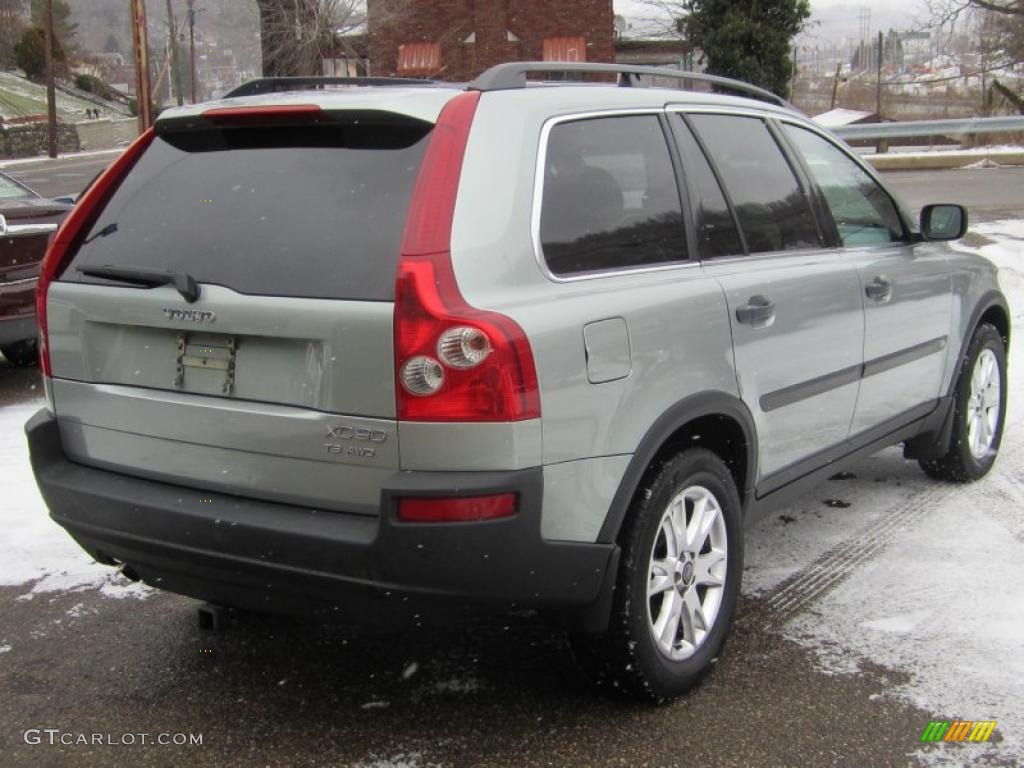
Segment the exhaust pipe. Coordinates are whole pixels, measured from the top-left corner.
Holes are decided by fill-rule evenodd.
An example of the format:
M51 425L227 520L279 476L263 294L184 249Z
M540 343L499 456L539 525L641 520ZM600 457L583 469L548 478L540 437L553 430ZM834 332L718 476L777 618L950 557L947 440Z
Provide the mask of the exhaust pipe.
M229 608L222 605L210 603L204 603L198 607L197 611L198 625L201 630L219 632L227 628L230 618Z

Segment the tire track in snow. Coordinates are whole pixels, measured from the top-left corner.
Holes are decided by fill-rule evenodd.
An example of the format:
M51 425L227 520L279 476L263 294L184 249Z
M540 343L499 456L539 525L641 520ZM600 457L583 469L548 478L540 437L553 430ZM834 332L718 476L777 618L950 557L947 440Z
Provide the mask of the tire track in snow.
M980 496L991 503L980 506L981 511L989 517L1005 526L1018 542L1024 543L1024 525L1021 524L1019 516L1013 514L1012 510L1024 507L1024 450L1013 441L1009 447L1004 442L991 474L979 484ZM1017 425L1011 425L1008 420L1004 430Z
M768 628L780 627L801 613L809 606L848 579L854 572L881 552L900 529L919 524L944 502L963 490L962 486L937 482L882 513L879 518L866 525L861 532L823 554L769 591L760 601L768 612L767 623Z
M767 611L768 627L779 627L794 618L811 604L830 592L847 579L860 567L880 553L899 529L918 524L945 501L960 494L973 501L971 508L1007 526L1016 540L1024 542L1024 531L1015 523L1012 515L1000 514L1001 505L1017 505L1024 499L1024 452L1012 437L1008 444L1004 443L992 472L978 483L966 485L935 481L880 515L878 519L866 525L860 533L826 552L766 593L760 601ZM1012 429L1018 425L1008 415L1005 430ZM984 499L990 503L977 503Z

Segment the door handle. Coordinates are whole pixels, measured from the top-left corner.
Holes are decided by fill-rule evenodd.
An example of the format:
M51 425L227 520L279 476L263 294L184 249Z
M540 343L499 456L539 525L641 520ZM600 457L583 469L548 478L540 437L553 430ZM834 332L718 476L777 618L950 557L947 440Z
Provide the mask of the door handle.
M771 326L775 318L775 304L769 299L761 294L750 297L747 304L737 308L735 313L738 322L758 328Z
M886 303L891 299L893 290L891 282L883 275L877 275L872 282L865 287L865 292L867 297L879 303Z

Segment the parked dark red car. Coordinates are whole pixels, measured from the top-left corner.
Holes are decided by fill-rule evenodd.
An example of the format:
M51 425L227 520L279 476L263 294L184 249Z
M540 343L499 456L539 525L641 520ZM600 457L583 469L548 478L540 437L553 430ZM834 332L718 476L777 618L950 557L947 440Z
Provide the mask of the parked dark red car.
M71 209L70 204L44 198L4 174L0 174L0 352L11 364L23 366L32 364L36 358L36 327L34 294L41 261L46 250L48 239Z

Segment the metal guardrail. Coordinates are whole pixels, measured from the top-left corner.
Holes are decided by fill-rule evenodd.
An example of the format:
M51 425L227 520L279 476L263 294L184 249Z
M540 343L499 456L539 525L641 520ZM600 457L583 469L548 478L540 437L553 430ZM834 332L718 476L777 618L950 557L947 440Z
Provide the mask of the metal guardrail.
M988 117L897 122L841 126L831 130L845 140L881 140L905 138L1011 132L1024 132L1024 116L1002 116L998 117Z

